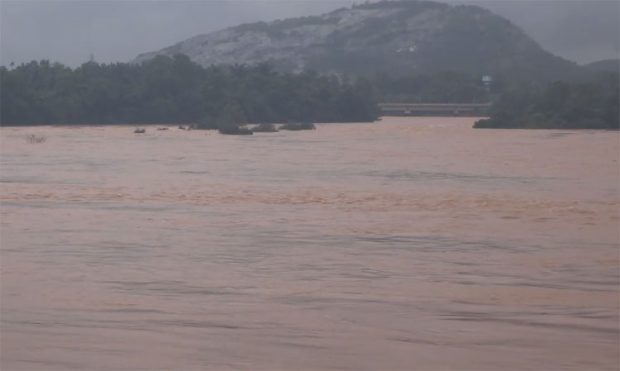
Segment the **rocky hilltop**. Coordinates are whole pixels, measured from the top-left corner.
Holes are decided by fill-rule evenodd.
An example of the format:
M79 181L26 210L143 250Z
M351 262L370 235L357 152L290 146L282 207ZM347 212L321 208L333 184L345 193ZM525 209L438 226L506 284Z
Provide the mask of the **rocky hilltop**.
M532 39L509 21L482 8L474 6L455 6L436 2L407 0L370 3L336 10L323 15L246 24L194 37L158 51L141 54L134 60L138 63L160 55L184 54L203 66L219 64L253 64L269 62L281 71L298 72L309 69L327 73L345 73L355 75L368 75L383 73L395 76L432 73L442 71L456 71L479 75L508 76L514 80L546 81L578 75L582 69L575 64L546 52Z

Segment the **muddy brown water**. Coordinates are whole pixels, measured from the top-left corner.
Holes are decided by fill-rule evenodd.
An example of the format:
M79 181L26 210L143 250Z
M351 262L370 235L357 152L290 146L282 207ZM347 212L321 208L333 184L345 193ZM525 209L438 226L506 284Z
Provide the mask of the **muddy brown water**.
M601 131L473 130L471 118L387 118L376 124L320 124L317 131L223 137L213 132L147 129L146 135L134 134L131 127L42 127L1 129L0 206L1 215L0 360L1 370L132 370L136 369L197 370L205 369L284 370L348 369L355 370L617 370L619 366L619 133ZM28 143L29 133L47 137L44 143Z

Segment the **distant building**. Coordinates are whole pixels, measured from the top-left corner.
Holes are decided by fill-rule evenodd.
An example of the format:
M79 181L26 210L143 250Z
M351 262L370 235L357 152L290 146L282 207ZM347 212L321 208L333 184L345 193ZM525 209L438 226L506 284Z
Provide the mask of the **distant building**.
M487 75L483 75L481 80L487 91L488 92L490 91L491 85L493 80L491 76Z

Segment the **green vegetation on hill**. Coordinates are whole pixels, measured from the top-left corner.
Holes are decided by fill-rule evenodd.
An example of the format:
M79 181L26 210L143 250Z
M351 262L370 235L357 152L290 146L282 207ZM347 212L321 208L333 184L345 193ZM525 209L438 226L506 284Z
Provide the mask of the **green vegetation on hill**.
M46 61L23 64L13 69L0 66L0 125L68 124L104 124L191 123L206 128L222 129L244 123L306 121L337 122L371 121L377 118L378 112L371 86L362 82L344 82L337 78L308 73L298 75L278 73L267 65L247 66L216 66L204 68L192 62L184 54L171 57L159 56L141 64L101 64L89 62L75 69Z
M535 129L601 129L616 130L620 129L619 96L618 74L610 74L597 83L579 83L555 82L542 89L529 87L514 90L501 96L494 104L491 109L491 117L477 122L474 128L512 128Z

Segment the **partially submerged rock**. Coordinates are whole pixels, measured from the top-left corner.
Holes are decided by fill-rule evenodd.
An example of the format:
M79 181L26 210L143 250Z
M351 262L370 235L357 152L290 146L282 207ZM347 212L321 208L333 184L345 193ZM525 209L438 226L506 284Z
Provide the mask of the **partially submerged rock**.
M235 126L227 126L225 127L221 127L217 130L220 134L231 135L252 135L253 133L251 129Z
M288 123L281 126L280 126L279 130L288 130L292 131L307 130L315 130L316 128L314 124L312 123L307 122L303 123Z
M251 128L252 131L256 133L261 132L277 132L278 130L274 124L272 124L262 123Z

